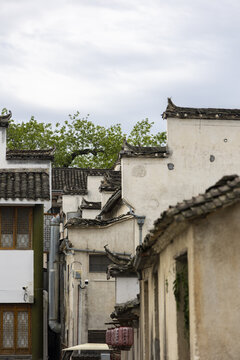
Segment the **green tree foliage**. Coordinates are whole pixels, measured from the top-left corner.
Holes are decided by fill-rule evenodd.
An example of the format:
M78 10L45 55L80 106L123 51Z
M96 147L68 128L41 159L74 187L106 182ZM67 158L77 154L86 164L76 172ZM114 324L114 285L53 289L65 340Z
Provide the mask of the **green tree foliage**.
M151 134L151 130L153 123L146 119L138 122L133 128L129 135L124 134L120 124L118 124L107 127L96 125L89 120L89 114L85 117L81 118L79 112L73 115L69 115L69 119L63 125L58 123L54 126L50 123L38 122L33 116L29 121L19 123L11 119L8 131L8 149L37 149L56 148L55 154L54 167L70 167L110 168L116 160L119 152L123 143L123 139L126 138L128 142L134 145L151 146L164 144L166 140L166 132ZM4 108L2 113L7 111Z

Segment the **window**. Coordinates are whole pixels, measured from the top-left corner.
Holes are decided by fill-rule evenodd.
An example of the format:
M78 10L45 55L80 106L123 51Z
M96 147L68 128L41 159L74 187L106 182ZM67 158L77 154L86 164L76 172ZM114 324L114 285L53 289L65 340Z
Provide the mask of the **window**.
M32 208L26 207L0 207L0 249L7 249L5 250L14 249L31 249L32 221Z
M99 255L93 254L95 255L89 255L89 272L106 272L107 268L107 267L111 262L106 255Z
M31 309L29 305L0 305L0 354L29 354L31 350L30 333L31 335Z
M106 330L88 330L88 342L91 343L106 343Z

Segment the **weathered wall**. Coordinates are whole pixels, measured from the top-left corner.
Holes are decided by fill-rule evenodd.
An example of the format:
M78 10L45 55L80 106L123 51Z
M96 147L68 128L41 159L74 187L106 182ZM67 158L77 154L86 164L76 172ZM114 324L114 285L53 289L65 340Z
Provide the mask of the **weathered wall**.
M118 304L126 302L135 299L137 294L139 293L139 282L137 277L117 277L116 280L116 303Z
M157 259L153 260L152 266L143 271L143 279L141 282L141 328L142 350L142 356L141 360L156 359L165 359L174 360L178 359L178 345L176 319L176 303L173 290L173 283L176 277L176 264L175 257L179 255L182 251L187 251L189 256L191 257L192 251L192 229L190 228L180 235L162 252L160 254ZM158 275L158 287L159 309L159 317L157 322L156 320L155 314L154 293L154 274L156 271ZM144 292L145 280L148 280L148 300L149 308L147 316L148 316L148 326L146 326L144 319L146 315ZM192 276L193 268L190 260L188 269L189 273L189 287L192 287ZM160 340L156 336L156 326L159 326ZM155 351L160 348L160 354ZM149 328L148 334L146 334L146 329Z
M190 359L206 359L213 360L238 359L240 350L238 335L240 330L238 317L240 292L239 280L240 266L239 258L240 246L239 239L240 225L239 221L240 215L240 203L208 215L205 219L198 219L170 243L166 249L159 254L159 265L155 266L156 260L152 262L152 266L147 268L143 272L143 279L141 283L141 330L143 342L143 360L150 358L158 359L154 353L155 331L156 327L154 314L155 310L154 303L154 271L158 271L159 287L159 319L160 341L160 358L174 360L179 358L178 349L177 315L176 304L173 289L173 283L176 277L176 257L187 250L188 258L189 311L190 317ZM146 307L144 293L144 287L148 279L148 326L144 320L146 312ZM149 333L145 332L149 327Z
M76 252L74 254L66 257L67 272L66 273L66 292L68 296L66 300L66 330L68 330L68 344L69 346L87 342L87 330L102 330L108 328L103 323L111 321L110 314L114 310L115 300L115 279L106 280L106 273L89 272L89 254L94 252ZM104 251L104 245L108 244L110 249L122 253L132 253L134 249L132 241L134 226L134 220L130 219L126 221L116 223L104 228L68 228L68 237L74 248ZM81 281L74 279L74 270L81 270L82 285L83 287L86 279L90 282L87 287L83 289L78 288Z
M100 210L88 209L83 209L82 212L82 218L89 219L95 219L98 214L99 214Z
M63 195L62 198L62 209L65 214L66 214L69 212L76 212L80 206L81 205L82 197L84 196L80 195Z
M240 121L226 120L167 119L168 131L168 145L170 153L169 158L122 158L122 191L123 197L135 210L136 214L146 216L143 232L145 235L152 226L154 220L170 205L174 205L179 201L190 198L205 190L207 187L211 186L224 175L240 173L239 153L240 151ZM168 167L169 162L174 165L174 169L169 171ZM136 235L135 243L138 244L138 239Z
M194 314L196 321L196 337L194 353L192 358L207 359L212 360L239 359L240 348L239 337L240 329L239 316L240 282L239 284L240 264L239 258L240 248L239 236L240 230L240 204L219 211L209 216L204 220L195 225L194 230Z
M102 180L103 180L103 176L92 176L88 175L87 181L87 185L88 193L86 199L88 199L88 201L94 201L96 202L101 201L101 194L98 190Z

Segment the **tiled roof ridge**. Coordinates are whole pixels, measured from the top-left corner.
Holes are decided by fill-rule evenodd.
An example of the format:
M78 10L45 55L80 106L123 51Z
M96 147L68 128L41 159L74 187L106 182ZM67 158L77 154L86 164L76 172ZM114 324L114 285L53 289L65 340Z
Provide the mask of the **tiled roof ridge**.
M126 220L131 219L133 216L128 213L127 214L123 214L117 217L110 219L105 220L93 219L77 218L73 218L69 219L65 225L66 228L69 228L74 226L83 227L103 227L119 222Z
M112 209L112 208L115 204L121 197L121 189L117 189L109 198L105 204L102 208L100 213L99 216L100 216L106 213L110 210Z
M121 171L119 171L111 170L111 172L104 174L104 178L101 182L101 184L99 188L100 191L115 191L120 189L121 187Z
M90 172L94 172L92 173L97 172L95 173L100 172L108 172L115 171L111 169L97 168L87 168L71 167L56 167L52 169L57 170L64 170L69 171L76 170Z
M101 208L101 202L99 202L89 201L84 198L82 198L82 202L80 208L83 209L89 209L100 210Z
M140 306L140 300L138 296L137 298L128 301L124 303L120 303L115 305L114 307L114 311L111 313L110 317L113 319L119 319L117 318L122 316L121 315L127 314L132 311L139 308ZM138 318L137 314L135 314L135 317ZM128 319L129 321L129 317L128 315Z
M128 143L126 139L124 139L124 146L125 146L132 151L138 153L143 153L145 149L146 150L149 151L153 153L157 151L162 152L162 153L166 152L166 147L164 146L159 145L155 146L144 146L138 145L138 146Z
M170 225L174 223L178 224L184 221L189 221L201 217L203 217L219 209L233 204L240 200L240 177L237 175L232 175L228 176L225 176L218 181L215 185L207 189L206 192L190 199L176 204L175 206L171 206L165 211L161 215L158 219L154 221L154 227L145 237L143 244L137 247L137 253L145 251L151 247L156 242L157 238L162 236Z
M172 118L177 118L200 119L212 119L219 120L223 119L236 120L240 120L240 109L236 109L214 108L198 108L184 107L176 106L171 99L172 98L168 98L168 103L167 107L165 111L162 115L163 119Z
M76 195L78 194L85 195L87 194L87 176L102 176L112 170L108 169L101 169L79 168L73 168L58 167L53 168L52 175L52 185L53 191L59 191L65 194L69 194Z
M0 199L20 199L35 200L39 199L44 200L50 200L49 175L49 171L46 169L0 169Z
M0 115L0 127L5 127L7 128L9 124L9 121L12 115L12 113L10 110L8 114L6 114Z
M51 160L53 160L55 151L55 148L51 148L47 149L36 149L32 150L26 149L7 149L6 156L7 160L29 159Z
M152 157L156 158L156 157L160 158L167 157L168 153L167 147L165 146L157 145L159 146L140 146L142 145L137 146L129 144L125 138L124 140L122 148L122 149L119 154L119 157Z
M112 252L108 249L108 245L105 245L104 248L107 256L114 264L119 265L127 265L131 259L131 256L127 255L127 254L123 256L124 255L119 255L114 252Z

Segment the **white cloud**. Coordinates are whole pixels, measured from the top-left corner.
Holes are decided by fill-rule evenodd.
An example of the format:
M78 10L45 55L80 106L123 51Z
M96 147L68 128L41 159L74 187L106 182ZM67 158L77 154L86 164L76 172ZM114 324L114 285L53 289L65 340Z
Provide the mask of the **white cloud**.
M240 6L239 1L231 0L208 1L204 0L170 0L166 1L152 0L147 1L139 0L35 0L2 0L0 18L0 95L4 105L15 109L15 117L25 118L29 112L37 117L43 114L47 121L57 120L62 112L64 118L68 113L78 109L84 114L90 112L97 123L126 122L126 127L149 114L153 120L157 120L165 105L167 96L172 96L176 103L192 106L208 106L239 107L237 93L239 89L238 81L239 43L239 24L238 17Z

